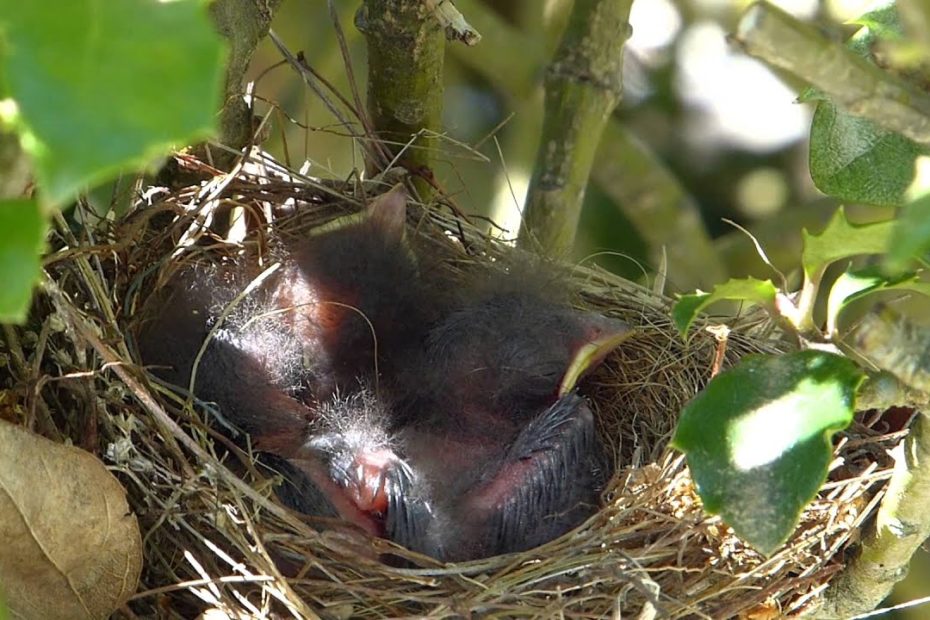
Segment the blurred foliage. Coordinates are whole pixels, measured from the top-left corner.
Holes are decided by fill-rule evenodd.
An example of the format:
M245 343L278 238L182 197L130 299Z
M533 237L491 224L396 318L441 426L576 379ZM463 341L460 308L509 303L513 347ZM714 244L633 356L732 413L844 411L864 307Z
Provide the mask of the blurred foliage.
M105 12L88 0L77 0L54 12L36 4L13 7L11 2L0 0L0 105L0 280L5 286L0 298L0 322L25 320L33 287L41 279L40 260L49 218L56 209L69 204L85 189L109 180L127 169L143 168L174 146L209 137L220 100L219 85L225 54L202 3L189 2L161 5L143 0L122 0L109 4Z
M140 0L113 2L105 12L87 0L65 3L55 12L35 2L14 8L0 1L0 21L7 48L0 59L10 93L18 105L22 148L32 157L43 203L56 206L68 203L80 190L110 179L129 164L142 168L173 145L201 139L211 133L212 120L220 100L220 80L224 51L201 5L190 2L162 6ZM184 93L166 103L164 93ZM124 26L129 23L136 25L130 32Z
M624 76L626 97L616 115L630 132L655 151L698 203L707 228L717 240L729 274L770 277L768 269L755 259L749 238L723 221L723 217L760 231L783 219L801 224L781 228L767 240L766 251L783 258L777 265L788 272L797 267L800 225L816 229L832 209L823 205L810 211L809 204L823 200L812 184L806 166L807 147L801 138L807 129L771 148L747 147L727 135L715 134L706 104L689 100L681 64L694 47L688 34L716 23L722 34L731 29L744 4L694 1L665 2L680 22L677 36L658 46L637 44L637 29L654 31L652 23L637 24L637 18L654 21L654 13L633 10L634 39L628 46ZM543 67L524 65L536 52L495 59L481 58L481 45L474 49L448 47L446 65L444 128L449 136L435 173L441 185L452 194L464 212L491 217L512 235L535 150L541 116ZM272 68L281 58L267 40L257 52L249 77L256 79L260 114L274 104L272 137L265 147L296 167L307 158L318 175L344 177L361 164L359 149L348 145L332 118L287 67ZM609 195L593 185L589 190L574 259L588 259L625 276L650 282L659 266L650 262L648 245L630 223L622 205L613 204ZM324 6L285 2L272 27L292 50L302 50L311 65L344 93L348 93L345 68ZM565 16L566 1L551 0L544 5L526 0L486 2L500 20L549 57ZM338 3L357 79L365 79L364 41L352 24L356 3ZM514 75L512 82L492 84L459 58L469 55L485 62L497 62ZM746 189L745 182L758 170L773 171L768 186ZM822 7L815 18L840 33L842 28ZM458 6L479 30L483 29L468 9L479 3L462 0ZM783 100L770 102L770 106L796 107L787 91ZM667 274L671 291L687 288L676 284L676 273ZM720 100L734 97L741 84L720 93ZM472 153L451 141L479 146ZM765 123L766 110L758 110L758 123Z

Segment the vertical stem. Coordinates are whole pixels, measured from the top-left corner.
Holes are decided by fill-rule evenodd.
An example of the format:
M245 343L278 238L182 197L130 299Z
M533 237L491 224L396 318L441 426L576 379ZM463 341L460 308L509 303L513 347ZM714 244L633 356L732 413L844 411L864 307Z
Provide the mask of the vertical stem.
M545 80L545 116L542 136L527 198L519 241L521 246L556 255L567 255L574 241L585 188L603 128L621 96L622 46L629 34L628 18L632 0L576 0L559 48L547 72Z
M669 271L679 289L706 288L727 278L724 264L711 241L697 207L678 181L648 149L630 137L619 121L614 117L608 121L592 166L591 177L629 219L650 248L650 256L657 265L664 249ZM527 120L527 114L537 114L528 108L536 106L536 77L544 60L544 47L535 32L521 30L505 22L486 5L477 0L456 0L456 4L483 35L481 43L474 47L450 46L449 51L460 62L488 80L500 94L505 96L517 114L505 133L505 152L508 169L523 168L525 149L536 152L539 130L527 141L522 135L533 125L542 126L542 109L538 119Z
M432 167L432 154L441 125L443 83L442 79L445 39L443 30L424 2L417 0L366 0L356 16L356 26L366 36L368 49L368 108L375 131L386 142L394 155L402 152L399 162L410 170L426 172ZM421 193L430 191L427 183L420 183L417 188ZM372 161L368 162L369 172L378 172ZM410 146L405 146L417 135Z
M218 32L226 38L229 45L224 91L225 97L220 116L220 142L238 151L249 144L253 137L252 113L243 99L243 79L255 50L267 34L275 12L282 0L219 0L210 6L211 15ZM230 168L237 156L227 152L216 152L214 156L214 163L224 169Z

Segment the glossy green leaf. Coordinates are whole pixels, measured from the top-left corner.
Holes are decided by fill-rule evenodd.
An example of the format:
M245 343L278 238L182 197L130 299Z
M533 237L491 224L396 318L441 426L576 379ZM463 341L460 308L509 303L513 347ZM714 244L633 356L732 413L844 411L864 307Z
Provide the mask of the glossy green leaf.
M819 190L841 201L897 206L905 202L905 195L914 178L914 165L917 158L925 152L920 146L902 135L885 130L869 120L852 116L826 101L820 101L813 117L810 136L810 170L812 179Z
M705 508L710 514L720 514L740 537L762 553L770 554L788 538L795 528L802 510L815 496L825 479L832 456L831 435L849 425L854 411L854 393L865 376L854 363L844 357L820 351L808 350L780 356L748 356L734 367L717 376L684 409L671 445L686 453L690 470Z
M24 320L29 307L32 290L40 275L40 259L44 246L47 223L36 202L31 200L8 200L0 202L0 280L3 284L0 288L0 322L20 322Z
M749 277L744 279L732 279L725 283L716 286L712 292L708 293L698 292L694 294L682 295L672 308L672 317L676 327L682 337L686 335L697 314L713 303L726 300L744 301L761 305L775 312L775 299L778 291L770 280L760 280Z
M906 193L914 178L915 159L928 151L903 136L883 129L871 121L853 116L838 108L822 93L809 90L800 96L803 101L820 100L813 118L810 137L810 172L816 186L823 192L840 200L880 205L900 205L906 202ZM870 59L876 42L901 40L902 33L896 10L892 5L863 15L855 22L862 26L850 39L847 44L850 49Z
M841 207L836 212L824 230L817 234L811 234L805 229L802 233L803 244L802 263L805 274L814 281L819 281L823 272L830 263L855 256L873 254L881 254L887 251L895 224L893 220L861 225L849 223Z
M2 69L11 94L19 106L23 125L23 146L32 157L45 200L58 205L86 187L115 175L120 168L144 166L173 145L183 145L211 134L221 101L220 92L224 56L220 40L208 19L206 3L197 1L158 2L154 0L75 0L55 3L53 11L45 2L0 1L0 23L5 39Z
M876 267L870 267L865 269L853 271L847 271L838 278L832 286L828 297L827 308L827 333L831 335L835 332L839 315L853 302L874 293L890 291L908 291L930 296L930 283L920 281L916 273L910 273L889 277Z

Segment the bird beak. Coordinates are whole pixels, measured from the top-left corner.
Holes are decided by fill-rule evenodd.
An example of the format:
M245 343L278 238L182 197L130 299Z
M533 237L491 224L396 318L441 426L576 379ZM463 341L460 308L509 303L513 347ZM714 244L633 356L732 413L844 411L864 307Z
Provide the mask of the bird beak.
M602 317L597 317L599 325L592 326L592 338L579 347L566 370L559 388L558 394L560 398L569 393L583 376L602 362L607 355L633 334L634 330L621 321Z

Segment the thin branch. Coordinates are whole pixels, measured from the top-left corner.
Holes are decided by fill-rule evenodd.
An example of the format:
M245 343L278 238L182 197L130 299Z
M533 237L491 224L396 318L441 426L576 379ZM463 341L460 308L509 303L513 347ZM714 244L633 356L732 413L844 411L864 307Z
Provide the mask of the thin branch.
M303 61L301 56L293 54L273 30L269 32L269 37L282 55L291 66L295 68L302 77L304 81L319 98L341 125L355 137L361 138L353 128L353 124L343 111L333 102L319 82L318 77L312 69ZM348 103L337 93L340 102ZM347 105L348 109L352 112L352 107Z
M243 80L254 51L268 32L272 20L281 0L219 0L210 6L211 16L218 31L229 42L229 55L227 63L224 89L225 97L220 117L220 142L238 151L251 143L253 135L252 111L243 98ZM235 160L235 155L221 152L218 164L226 170Z
M433 13L438 22L444 27L447 40L452 41L459 41L468 46L476 46L481 40L481 35L464 17L455 6L452 0L423 0Z
M328 0L328 7L331 19L333 23L337 41L354 103L352 107L357 117L362 124L367 138L366 143L370 145L369 156L379 167L384 167L391 158L385 146L375 139L375 132L359 93L352 59L341 23L333 0Z
M663 254L663 246L667 249L668 271L670 278L681 291L707 286L725 279L726 275L722 262L706 230L696 205L673 174L645 146L633 139L616 118L610 118L592 167L591 177L633 224L639 235L648 243L651 260L658 265ZM539 37L530 36L507 23L485 5L474 0L458 0L458 4L469 19L484 35L481 45L474 48L451 46L449 51L459 61L489 81L500 93L509 97L513 106L524 102L518 124L528 122L524 119L535 102L534 94L540 69L544 61L544 48ZM514 151L511 147L508 152L508 164L514 165ZM523 134L510 128L509 134Z
M799 78L829 95L831 101L853 115L869 119L885 129L899 133L919 143L930 144L930 98L845 47L842 43L831 40L811 25L798 21L782 10L764 2L758 2L750 7L743 16L733 39L746 53Z

